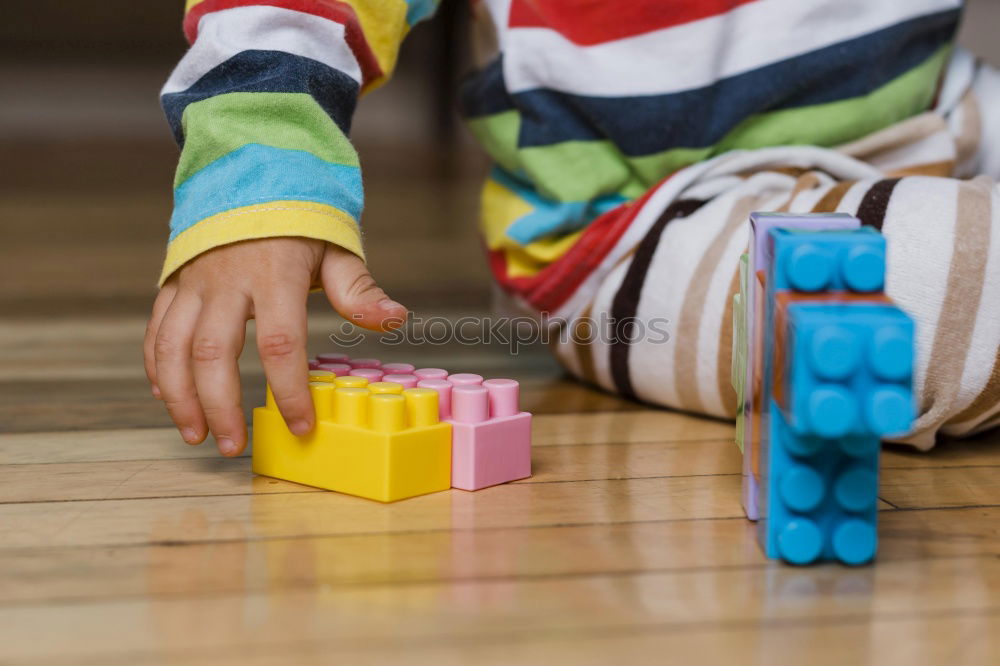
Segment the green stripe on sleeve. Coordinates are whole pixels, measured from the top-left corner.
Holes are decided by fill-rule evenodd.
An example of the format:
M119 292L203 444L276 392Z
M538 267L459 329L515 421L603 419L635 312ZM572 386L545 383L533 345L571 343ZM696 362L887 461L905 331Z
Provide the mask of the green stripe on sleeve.
M359 166L357 154L349 140L334 122L310 95L302 93L260 93L252 92L223 94L191 104L186 109L183 116L185 142L175 177L174 188L179 186L207 165L248 144L258 144L285 149L306 151L327 162L349 166Z

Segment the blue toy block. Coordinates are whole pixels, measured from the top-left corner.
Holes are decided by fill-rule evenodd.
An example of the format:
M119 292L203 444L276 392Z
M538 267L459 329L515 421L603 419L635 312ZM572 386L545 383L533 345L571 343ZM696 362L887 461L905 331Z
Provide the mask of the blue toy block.
M759 511L758 536L766 555L799 565L829 559L856 566L874 559L877 548L877 500L881 438L903 434L911 428L915 411L912 384L914 353L914 322L884 297L886 247L884 238L872 228L857 228L858 220L845 216L785 217L757 214L751 218L752 230L746 264L741 266L741 297L733 301L744 317L734 317L741 350L734 350L734 384L742 395L744 456L744 505L751 520Z
M755 367L762 363L764 326L765 286L759 277L769 275L773 259L770 231L777 228L811 231L848 230L860 228L861 222L856 217L843 213L802 214L766 212L755 212L750 215L750 229L748 250L741 263L740 292L734 315L734 325L738 325L742 334L734 334L734 369L737 362L741 366L734 371L742 372L742 377L734 377L734 385L740 398L737 410L738 425L737 438L743 456L742 477L742 501L747 517L755 522L759 517L757 480L754 462L759 458L758 441L762 433L761 424L766 417L766 403L756 404L760 397L759 386L760 377L755 374Z
M778 291L789 290L811 293L833 291L847 291L859 293L880 293L884 285L886 248L884 236L870 226L849 232L808 232L779 229L772 230L770 238L774 245L774 266L781 266L774 273L773 289Z
M873 303L856 304L792 303L787 308L784 363L775 369L785 390L771 395L767 441L762 445L761 512L758 534L768 556L803 565L821 559L857 565L873 559L877 546L877 500L880 442L883 436L902 434L910 428L915 411L912 388L914 326L912 320L894 305Z

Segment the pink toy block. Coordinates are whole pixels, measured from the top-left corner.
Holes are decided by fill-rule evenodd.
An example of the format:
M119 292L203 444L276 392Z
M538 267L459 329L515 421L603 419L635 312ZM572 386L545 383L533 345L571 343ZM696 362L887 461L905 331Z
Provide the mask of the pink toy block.
M391 382L401 384L405 390L405 388L416 388L419 380L415 375L409 374L388 374L388 373L383 376L381 381L386 382Z
M317 363L346 363L350 357L346 354L340 353L321 353L316 356Z
M457 374L452 374L447 377L448 381L454 386L473 385L475 386L483 384L483 377L477 374L465 373L459 373Z
M308 369L311 370L319 369L320 361L314 358L310 358L308 361Z
M442 413L446 404L450 403L450 422L453 427L452 466L452 487L472 491L531 476L531 414L519 410L519 384L513 379L492 379L484 381L477 374L450 375L449 380L423 380L417 385L438 390Z
M357 367L353 369L348 373L352 376L362 377L366 379L371 383L383 381L384 374L381 369L372 367Z
M420 380L443 380L447 379L449 373L446 370L438 368L420 368L422 369L417 369L412 372Z
M349 375L352 369L351 366L345 363L320 363L316 369L328 370L339 376Z
M383 363L373 358L352 359L342 354L320 354L309 363L315 373L364 377L371 383L390 382L400 384L405 388L431 388L438 392L439 418L452 424L452 487L472 491L531 476L531 414L519 409L519 383L511 379L484 379L479 374L465 373L450 374L441 368L420 368L408 363Z
M415 367L413 364L407 363L386 363L381 366L381 368L386 374L407 375L413 374Z

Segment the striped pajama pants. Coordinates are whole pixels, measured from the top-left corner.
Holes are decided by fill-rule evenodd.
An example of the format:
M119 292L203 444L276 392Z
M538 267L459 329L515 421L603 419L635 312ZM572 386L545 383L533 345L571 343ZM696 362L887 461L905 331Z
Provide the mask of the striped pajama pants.
M929 450L939 436L967 436L1000 424L1000 166L1000 73L959 52L944 82L935 109L837 149L792 146L726 154L675 173L637 201L607 215L621 217L625 229L575 281L571 295L550 311L565 332L553 345L557 357L572 374L595 385L648 403L724 418L735 416L736 398L730 383L732 332L732 295L736 292L738 258L747 246L748 216L753 211L846 212L883 231L888 243L887 293L917 321L918 355L915 383L919 413L914 431L899 441ZM631 317L649 329L665 330L667 335L595 335L602 319L620 322Z

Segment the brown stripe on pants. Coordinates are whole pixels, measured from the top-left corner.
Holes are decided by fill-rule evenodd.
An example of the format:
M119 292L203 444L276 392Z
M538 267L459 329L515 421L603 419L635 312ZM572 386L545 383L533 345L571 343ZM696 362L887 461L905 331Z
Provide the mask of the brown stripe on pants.
M621 284L612 299L610 310L614 330L609 353L609 360L611 376L617 390L626 398L636 399L629 368L629 354L632 341L627 337L630 332L623 323L633 319L637 312L642 289L651 263L657 249L664 230L671 221L691 214L704 204L702 200L677 199L668 206L639 243Z
M938 319L928 364L917 427L911 436L915 436L937 427L949 410L959 392L972 336L980 305L990 245L991 227L991 181L987 178L978 178L972 181L959 183L954 235L954 243L947 281L945 296Z
M998 347L990 375L985 385L977 397L967 406L947 421L951 424L959 424L975 420L985 416L1000 403L1000 347ZM970 188L978 187L983 189L976 198L979 210L972 214L981 215L987 226L987 238L979 244L984 248L988 248L990 244L989 231L993 226L989 223L992 218L992 211L989 179L980 177L965 185ZM967 211L959 210L959 217Z
M699 412L705 411L698 387L697 370L699 331L712 277L719 264L726 245L740 226L745 224L758 201L757 197L745 197L735 202L723 227L715 236L699 261L693 273L679 313L673 359L674 379L678 394L678 402L681 408Z
M838 183L829 189L825 195L815 204L811 212L816 213L835 212L846 194L856 183L856 181L844 181Z
M718 338L719 339L717 356L718 360L717 369L717 385L724 409L724 413L727 418L732 418L736 416L737 404L737 394L731 382L731 373L733 334L733 310L732 303L734 295L739 291L739 268L734 271L728 290L725 310Z
M578 319L574 322L570 338L574 353L578 361L582 378L589 383L596 385L597 379L594 364L592 344L595 333L591 318L592 306L588 305L583 311Z

